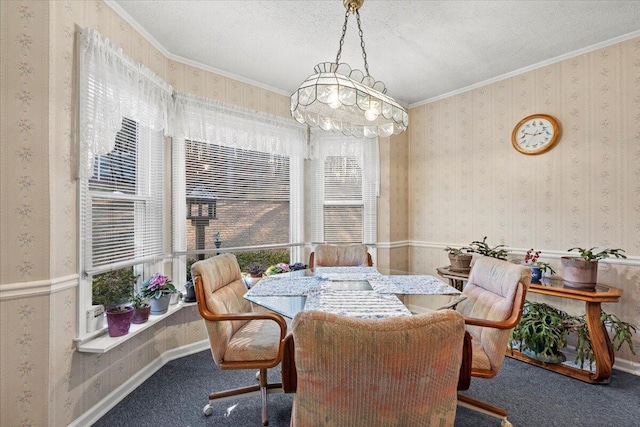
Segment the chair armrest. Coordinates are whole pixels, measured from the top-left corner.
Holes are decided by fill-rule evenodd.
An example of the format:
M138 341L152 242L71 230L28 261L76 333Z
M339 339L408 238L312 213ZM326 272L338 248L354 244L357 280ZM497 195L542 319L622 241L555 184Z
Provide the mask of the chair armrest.
M209 321L232 321L237 320L244 321L265 319L266 320L274 320L280 327L280 342L284 340L287 330L287 325L284 317L276 313L270 312L249 312L222 314L219 314L211 312L206 305L206 301L201 276L195 276L194 285L196 293L196 297L198 309L202 318Z
M466 318L465 316L464 321L465 325L494 328L497 329L509 329L513 327L504 321L493 321L485 319L473 318Z

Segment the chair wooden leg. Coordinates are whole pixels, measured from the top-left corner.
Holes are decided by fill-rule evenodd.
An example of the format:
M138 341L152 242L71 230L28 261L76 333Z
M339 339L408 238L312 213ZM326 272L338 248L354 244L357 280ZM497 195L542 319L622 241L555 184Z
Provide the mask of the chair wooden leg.
M458 405L502 420L502 426L507 427L512 426L507 417L507 410L503 408L488 404L479 400L470 397L458 394Z

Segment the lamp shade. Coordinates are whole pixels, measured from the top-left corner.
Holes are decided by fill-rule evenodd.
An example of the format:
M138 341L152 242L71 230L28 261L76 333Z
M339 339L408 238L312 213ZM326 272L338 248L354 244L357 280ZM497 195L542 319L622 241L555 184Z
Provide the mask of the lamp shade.
M371 76L365 76L360 70L352 70L348 64L325 62L317 65L314 69L315 73L307 78L291 96L291 114L298 122L351 136L372 138L377 137L385 137L405 131L408 126L408 115L405 109L392 98L386 95L385 83L375 81Z

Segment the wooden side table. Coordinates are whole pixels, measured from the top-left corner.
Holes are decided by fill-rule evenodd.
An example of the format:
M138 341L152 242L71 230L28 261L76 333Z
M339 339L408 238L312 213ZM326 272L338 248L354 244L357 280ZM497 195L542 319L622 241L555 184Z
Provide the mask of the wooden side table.
M460 272L452 271L450 265L445 267L440 267L436 269L438 274L442 277L449 280L449 284L453 287L460 291L462 291L464 284L468 279L469 272Z
M507 356L590 383L608 383L612 373L612 369L615 359L613 347L605 327L600 320L601 312L601 302L618 302L622 294L622 290L613 286L597 285L595 290L585 290L566 286L562 280L543 279L542 283L529 285L528 292L562 298L566 298L585 302L587 328L591 339L595 362L595 373L566 364L556 364L544 363L525 355L514 349L512 355L511 350L507 349ZM463 284L468 278L468 273L461 273L451 272L449 267L436 268L439 275L449 280L452 286L461 289Z
M618 302L622 294L622 290L613 286L597 285L595 290L584 290L566 286L562 280L543 279L542 284L531 284L528 291L534 293L576 300L585 301L586 315L586 322L592 344L595 362L595 373L565 364L546 364L531 358L515 350L511 356L511 351L507 349L507 355L534 365L538 366L590 383L608 383L612 373L612 368L615 361L615 355L611 341L604 325L600 320L601 312L601 302Z

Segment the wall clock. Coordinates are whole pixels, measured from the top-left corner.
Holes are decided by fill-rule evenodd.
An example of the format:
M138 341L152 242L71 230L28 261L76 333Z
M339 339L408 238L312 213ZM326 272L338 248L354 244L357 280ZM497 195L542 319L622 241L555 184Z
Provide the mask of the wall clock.
M524 118L514 127L512 134L512 143L515 149L524 154L533 155L540 154L552 148L557 142L560 136L561 129L557 120L551 116L544 114L535 114Z

